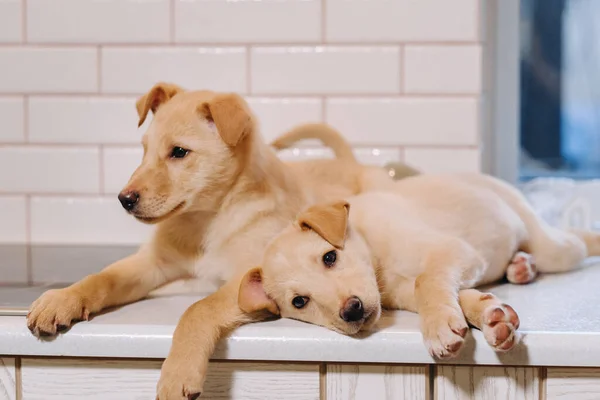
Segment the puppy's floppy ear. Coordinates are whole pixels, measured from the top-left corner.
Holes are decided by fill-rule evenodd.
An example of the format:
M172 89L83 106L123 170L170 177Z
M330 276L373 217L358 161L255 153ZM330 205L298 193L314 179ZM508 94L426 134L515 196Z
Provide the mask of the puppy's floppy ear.
M238 304L241 310L247 313L251 313L266 310L275 315L279 315L279 309L277 305L266 293L263 286L262 271L261 267L256 267L247 272L242 279L239 289L238 298Z
M146 118L148 113L151 110L154 114L158 108L177 94L185 90L174 84L161 82L156 84L155 84L149 92L139 98L136 103L136 107L139 118L138 127L142 125Z
M244 99L236 94L220 94L210 101L201 105L199 110L209 121L213 121L222 139L229 146L234 147L247 135L254 129L254 122L252 114Z
M348 202L344 201L336 201L338 202L312 206L298 215L297 222L300 228L304 230L310 229L314 231L336 248L343 249L345 243L349 210L350 206Z

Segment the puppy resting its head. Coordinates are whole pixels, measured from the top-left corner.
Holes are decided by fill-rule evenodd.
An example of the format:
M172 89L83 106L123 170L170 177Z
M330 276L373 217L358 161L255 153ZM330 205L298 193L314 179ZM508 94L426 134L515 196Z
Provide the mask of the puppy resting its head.
M377 321L381 313L380 293L369 250L361 236L352 230L348 223L349 204L343 200L334 203L312 206L300 214L292 225L288 227L269 244L265 252L262 268L254 268L247 273L241 282L238 301L242 310L249 313L267 310L272 313L326 327L341 333L351 335L370 327Z

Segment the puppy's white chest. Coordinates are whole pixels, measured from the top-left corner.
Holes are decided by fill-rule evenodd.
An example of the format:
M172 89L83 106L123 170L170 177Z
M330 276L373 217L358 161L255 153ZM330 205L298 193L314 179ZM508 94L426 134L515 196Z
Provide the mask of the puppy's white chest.
M215 252L208 252L195 261L194 266L194 276L203 280L206 280L218 285L230 278L234 272L234 265L232 265L231 261Z

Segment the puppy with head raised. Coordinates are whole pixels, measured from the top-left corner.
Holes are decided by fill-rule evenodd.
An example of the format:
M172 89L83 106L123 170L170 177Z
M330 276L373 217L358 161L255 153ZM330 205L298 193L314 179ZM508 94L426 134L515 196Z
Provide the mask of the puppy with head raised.
M373 326L380 314L381 307L419 312L424 340L429 351L434 357L447 358L455 356L461 349L469 324L483 331L487 341L496 351L507 351L515 345L519 319L514 309L491 294L478 291L474 287L496 281L506 275L512 283L527 283L535 277L535 267L542 272L560 272L574 269L587 255L600 255L600 236L589 232L568 232L552 228L540 220L517 190L494 178L479 175L423 176L405 179L394 184L394 190L387 192L371 192L352 197L345 201L328 202L310 207L268 245L261 267L253 269L241 283L239 303L244 311L275 310L282 316L317 324L350 335Z
M134 254L64 289L48 291L33 303L27 318L28 327L35 335L52 335L67 329L72 324L106 308L139 300L155 289L177 279L196 277L212 280L221 287L216 293L190 307L183 316L175 332L170 353L164 364L158 389L160 399L186 399L201 393L209 358L218 339L230 329L255 318L239 308L237 301L240 280L250 268L260 263L266 244L276 235L308 204L355 194L370 186L378 173L384 183L392 182L383 170L364 170L356 162L348 169L348 162L343 160L344 179L335 179L335 175L309 168L302 175L281 162L261 138L255 118L247 104L239 95L206 91L186 91L173 84L159 83L137 101L140 126L151 112L155 115L142 140L144 151L142 162L120 194L119 199L124 209L139 221L157 225L153 237Z

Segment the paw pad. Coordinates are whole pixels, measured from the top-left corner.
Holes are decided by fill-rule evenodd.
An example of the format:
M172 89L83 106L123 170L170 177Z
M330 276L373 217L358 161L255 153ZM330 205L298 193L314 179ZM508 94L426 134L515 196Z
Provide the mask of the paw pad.
M501 306L493 305L484 311L483 320L484 323L482 329L487 342L498 351L506 351L511 349L516 344L516 330L518 329L520 321L514 309L508 305L502 304Z
M508 281L514 284L525 284L533 281L537 274L537 270L533 256L527 253L522 252L518 252L513 258L507 268L506 275Z

